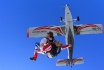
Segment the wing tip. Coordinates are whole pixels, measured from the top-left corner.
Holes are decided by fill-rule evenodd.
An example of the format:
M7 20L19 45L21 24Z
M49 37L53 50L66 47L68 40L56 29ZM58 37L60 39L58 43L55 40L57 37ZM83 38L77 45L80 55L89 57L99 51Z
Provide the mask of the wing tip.
M102 26L102 33L104 33L104 26Z
M26 34L28 39L29 37L29 29L27 29L27 33Z

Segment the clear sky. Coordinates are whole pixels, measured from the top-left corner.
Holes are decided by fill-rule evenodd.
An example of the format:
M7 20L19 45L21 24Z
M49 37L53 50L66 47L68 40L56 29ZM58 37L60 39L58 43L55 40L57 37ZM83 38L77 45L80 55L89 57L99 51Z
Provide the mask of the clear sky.
M73 68L71 69L71 68L66 66L64 67L56 67L56 60L58 59L62 59L67 58L67 50L62 51L56 58L50 59L49 59L44 55L39 54L39 57L36 62L34 61L30 61L29 59L32 55L33 57L34 46L35 42L38 42L42 39L40 38L27 38L26 36L26 32L27 28L32 27L34 27L46 25L62 25L64 24L59 22L59 18L60 16L64 17L64 11L61 6L65 6L65 4L69 4L70 9L71 7L71 11L74 19L76 16L80 16L81 21L79 22L74 23L77 24L84 24L88 23L97 24L103 24L104 26L104 0L0 0L0 70L68 70L104 70L104 34L99 34L93 35L95 34L89 35L83 35L75 36L75 41L74 52L73 57L75 58L80 57L84 57L84 64L80 65L73 66ZM59 40L65 44L65 40L64 37L60 37L54 37L58 40Z

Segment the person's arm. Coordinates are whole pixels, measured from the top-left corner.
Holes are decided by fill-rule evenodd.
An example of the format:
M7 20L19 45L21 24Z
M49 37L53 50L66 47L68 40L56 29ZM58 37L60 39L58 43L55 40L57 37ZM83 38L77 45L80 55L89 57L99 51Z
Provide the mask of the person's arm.
M47 41L47 39L45 38L43 38L40 43L40 48L43 48L45 45Z
M62 49L66 49L69 45L64 45L60 48Z
M44 43L41 43L40 46L41 48L44 47Z

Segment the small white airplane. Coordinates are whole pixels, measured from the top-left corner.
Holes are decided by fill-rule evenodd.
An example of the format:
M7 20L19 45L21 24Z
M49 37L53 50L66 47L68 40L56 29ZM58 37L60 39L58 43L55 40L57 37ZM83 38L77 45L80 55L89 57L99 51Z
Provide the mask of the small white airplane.
M52 32L54 33L54 36L65 36L66 40L66 44L72 44L72 46L67 48L68 50L68 59L61 59L57 61L56 65L59 66L70 66L72 67L73 65L80 64L84 63L84 61L83 57L77 58L73 58L73 54L74 40L74 35L78 35L89 34L93 34L104 33L102 24L84 24L76 25L72 24L76 21L79 21L80 20L78 16L76 19L73 19L69 8L68 9L68 5L66 5L65 8L65 18L64 20L61 16L60 19L60 21L65 23L65 25L55 26L46 26L34 27L30 27L27 31L27 37L29 38L34 37L36 38L41 37L45 37L47 32L51 31Z

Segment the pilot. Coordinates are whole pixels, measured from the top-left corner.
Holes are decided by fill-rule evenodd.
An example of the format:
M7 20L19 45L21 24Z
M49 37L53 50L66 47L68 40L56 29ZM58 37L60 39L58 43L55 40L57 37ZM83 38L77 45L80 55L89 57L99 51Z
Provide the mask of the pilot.
M64 48L68 47L68 45L62 46L62 44L62 43L56 40L55 39L53 34L54 33L50 31L48 32L46 37L42 39L39 46L40 46L40 50L43 51L44 51L44 52L47 56L48 58L52 58L56 56L60 53L62 47ZM32 60L36 60L37 58L38 53L36 51L34 54L34 57L30 58Z

